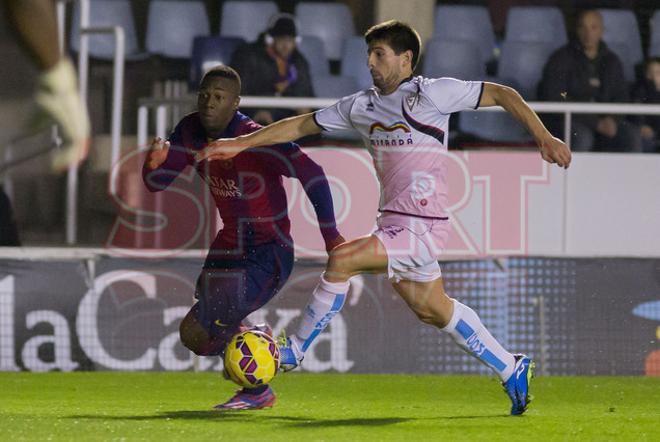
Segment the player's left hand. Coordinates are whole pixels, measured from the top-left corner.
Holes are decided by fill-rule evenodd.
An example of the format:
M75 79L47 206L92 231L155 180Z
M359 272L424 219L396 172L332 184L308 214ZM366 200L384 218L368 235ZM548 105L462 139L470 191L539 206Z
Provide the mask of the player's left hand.
M212 141L203 149L199 151L195 154L195 159L198 163L204 160L212 161L217 160L227 160L233 158L246 148L239 142L237 138L228 138L224 139L220 139Z
M326 241L325 248L326 246L326 251L329 253L336 247L342 244L346 241L342 235L341 234L331 240Z
M553 136L550 136L545 139L538 141L538 143L542 158L549 163L554 163L566 169L569 167L572 157L570 150L566 144L561 140Z

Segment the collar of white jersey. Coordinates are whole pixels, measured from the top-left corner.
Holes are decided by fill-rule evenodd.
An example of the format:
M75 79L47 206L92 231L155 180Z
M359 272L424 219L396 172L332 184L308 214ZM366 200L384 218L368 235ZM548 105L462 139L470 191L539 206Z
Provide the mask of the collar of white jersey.
M413 81L415 77L412 73L411 75L401 80L397 87L390 95L395 92L403 85L406 83ZM381 94L381 92L379 88L374 86L370 89L373 90L379 97Z
M405 78L402 80L401 81L397 87L397 88L404 84L405 83L412 81L414 79L414 75L412 73L411 75L406 78Z

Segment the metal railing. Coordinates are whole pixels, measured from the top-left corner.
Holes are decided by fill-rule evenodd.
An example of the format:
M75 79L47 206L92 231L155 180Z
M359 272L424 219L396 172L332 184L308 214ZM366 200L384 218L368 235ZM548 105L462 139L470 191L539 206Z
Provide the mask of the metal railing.
M123 98L125 55L125 37L124 30L121 26L95 27L90 27L90 0L58 0L56 8L57 13L60 50L64 53L65 41L65 4L71 1L77 1L80 5L80 44L78 56L78 75L80 95L84 103L87 103L89 71L89 36L95 34L112 34L114 38L113 75L113 89L111 127L111 167L119 161L121 142L121 115ZM66 243L71 245L77 243L77 218L78 180L78 168L76 164L69 168L67 179L66 216ZM112 195L116 195L116 177L110 176L110 191Z
M564 115L564 141L570 145L570 135L572 130L571 117L575 114L610 114L633 115L660 115L660 105L652 104L626 104L547 102L528 102L531 108L538 113L555 113ZM156 136L166 136L168 118L170 109L176 106L184 107L196 105L196 97L193 93L180 98L166 99L147 98L139 100L138 115L138 131L137 138L139 147L147 144L150 119L150 114L155 111L156 131ZM309 108L318 109L332 105L340 98L304 98L282 97L248 96L241 98L241 107L278 108L294 109ZM489 112L506 112L502 107L495 107L479 108L478 111Z

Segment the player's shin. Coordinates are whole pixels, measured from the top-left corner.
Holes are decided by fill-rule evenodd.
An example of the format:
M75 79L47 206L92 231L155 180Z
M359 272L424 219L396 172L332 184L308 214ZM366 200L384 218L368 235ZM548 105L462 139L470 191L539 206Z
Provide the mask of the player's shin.
M490 333L481 321L478 315L469 307L453 299L454 307L454 311L451 320L442 330L448 333L457 344L467 352L491 368L503 382L507 380L513 372L515 363L515 359L513 355L505 350L502 346Z
M316 338L327 326L330 321L343 307L350 284L348 281L336 283L328 282L322 274L319 283L315 289L309 302L305 308L302 315L301 321L295 334L291 338L296 341L301 352L304 353L310 346ZM302 358L302 354L296 355L299 359Z

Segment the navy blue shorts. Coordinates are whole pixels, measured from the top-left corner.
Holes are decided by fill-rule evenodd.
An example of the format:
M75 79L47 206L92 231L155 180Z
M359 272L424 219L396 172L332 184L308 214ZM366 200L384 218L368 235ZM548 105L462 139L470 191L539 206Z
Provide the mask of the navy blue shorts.
M192 309L196 319L209 333L214 340L226 341L237 332L242 320L252 312L266 304L285 284L292 270L294 254L290 246L273 242L252 247L240 258L224 259L209 255L206 260L201 274L198 279L195 296L198 300Z

